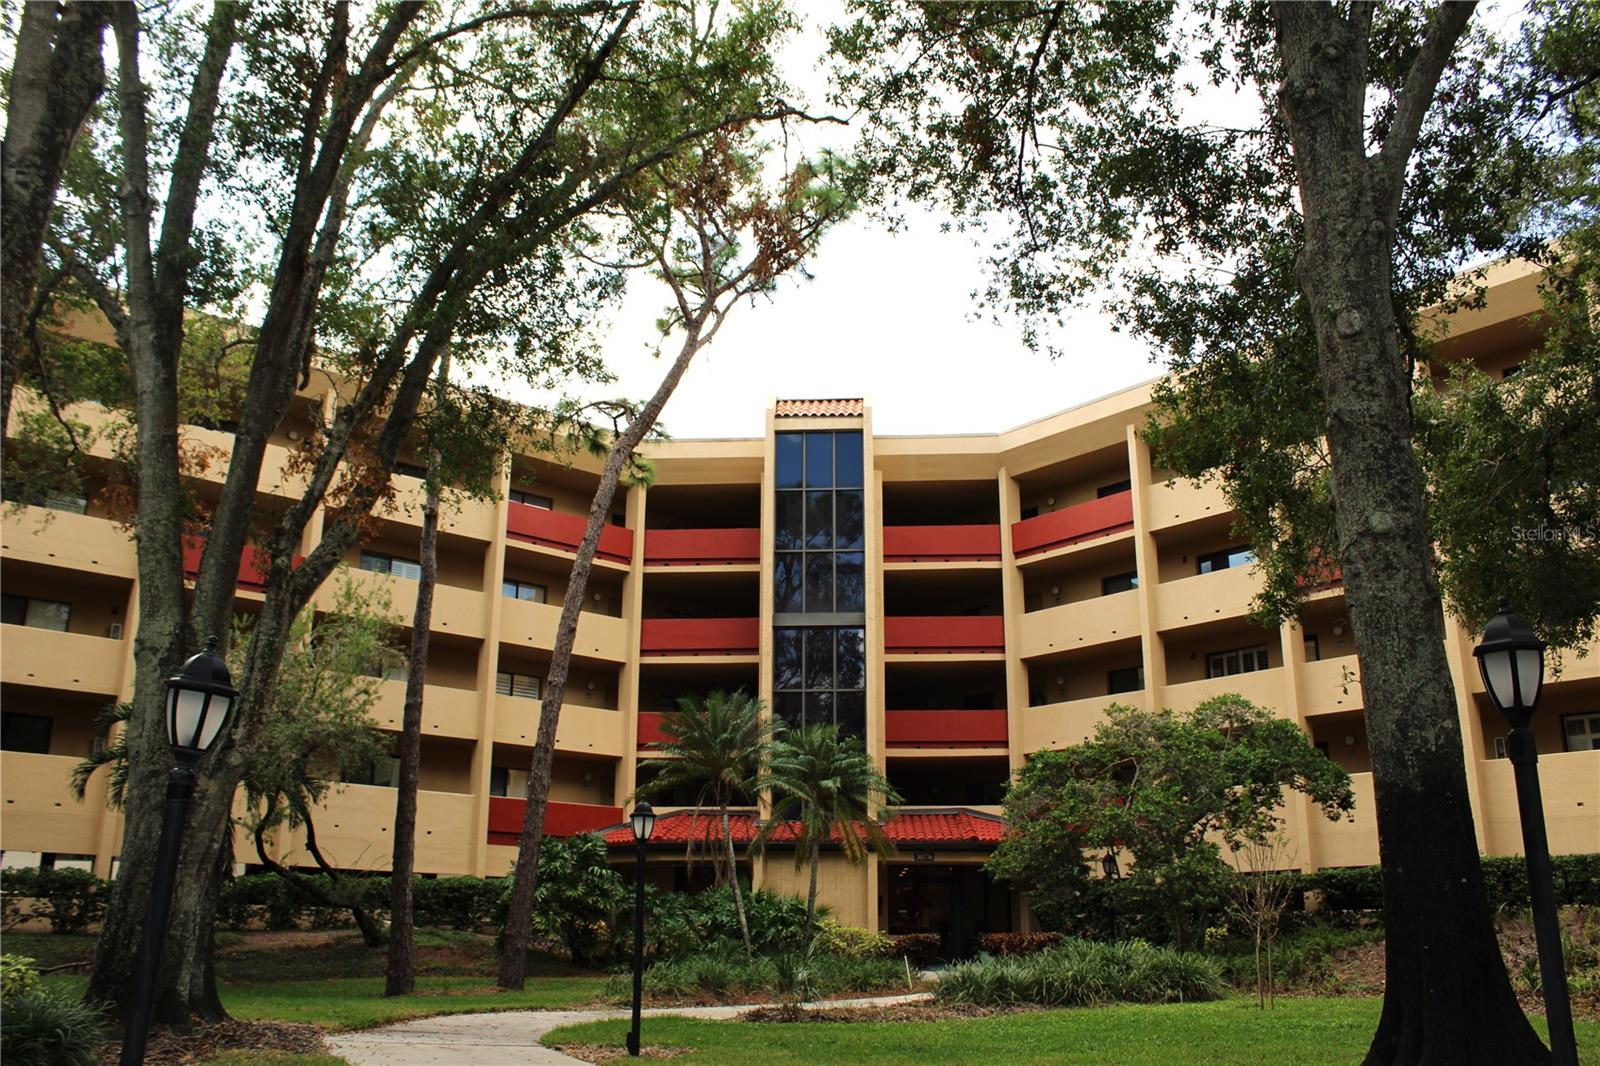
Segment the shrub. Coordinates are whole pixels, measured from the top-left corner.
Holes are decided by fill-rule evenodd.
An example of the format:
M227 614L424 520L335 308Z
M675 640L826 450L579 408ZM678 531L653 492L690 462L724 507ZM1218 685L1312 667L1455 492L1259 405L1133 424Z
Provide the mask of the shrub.
M40 988L6 1001L0 1020L0 1058L9 1066L89 1066L96 1061L96 1051L101 1038L101 1016L98 1011L75 1000Z
M5 921L9 924L31 917L44 917L50 922L52 931L58 933L79 932L103 918L107 903L107 884L88 871L73 869L12 869L0 874L0 893L9 900L5 910Z
M982 933L979 940L981 950L992 955L1005 956L1016 956L1033 954L1059 944L1063 939L1062 933L1048 932L1029 933L1021 932Z
M539 876L532 903L532 921L539 934L559 940L575 963L584 964L600 960L614 945L612 931L618 924L627 889L621 877L607 862L606 846L597 833L587 833L567 838L548 838L541 844ZM513 885L506 877L496 909L502 920L506 914Z
M1223 986L1216 965L1203 956L1133 941L1110 944L1067 939L1055 947L1026 957L983 958L955 966L942 975L935 994L940 1001L991 1007L1034 1005L1058 1007L1095 1005L1113 1002L1160 1003L1217 999Z
M414 924L420 927L445 927L471 931L494 921L501 896L507 888L508 878L485 879L473 877L458 876L416 880L413 890L413 906ZM389 878L382 878L384 895L382 907L388 908Z
M924 964L938 960L942 955L942 936L936 933L916 933L891 936L891 949L893 957L909 959L913 964Z
M7 1004L15 997L29 993L36 987L39 977L32 958L16 954L2 954L0 958L0 1004Z
M674 893L652 894L647 898L647 948L656 958L675 958L708 951L725 952L743 948L731 886L721 886L693 894ZM805 903L800 898L763 890L745 891L744 898L753 951L770 955L804 949ZM819 908L819 914L827 914L826 908Z
M819 923L813 943L814 951L821 953L855 959L884 958L892 957L893 941L888 935L870 930L842 925L830 919Z
M1382 930L1377 928L1349 928L1330 921L1318 920L1282 937L1275 945L1272 958L1273 980L1281 987L1324 985L1334 979L1333 954L1341 949L1382 939ZM1218 965L1224 980L1230 985L1253 989L1256 984L1254 946L1249 940L1232 940L1220 945L1209 954Z
M1380 866L1326 869L1303 875L1302 887L1322 892L1324 908L1330 911L1382 910L1383 900ZM1560 905L1600 905L1600 853L1552 856L1552 868L1556 901ZM1489 907L1496 911L1525 909L1530 905L1525 859L1520 856L1483 856L1481 861Z
M792 952L774 956L746 956L740 948L726 948L720 951L679 958L662 958L651 965L643 975L646 994L655 999L710 999L722 1002L762 998L771 995L811 997L904 988L904 964L898 959L855 959L830 954ZM631 976L620 972L609 980L606 994L616 1002L626 1002L631 994Z

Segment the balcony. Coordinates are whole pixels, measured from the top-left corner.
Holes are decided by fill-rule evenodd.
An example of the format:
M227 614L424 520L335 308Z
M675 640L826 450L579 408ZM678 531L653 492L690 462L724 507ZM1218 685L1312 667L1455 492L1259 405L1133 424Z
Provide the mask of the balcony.
M512 502L508 504L507 533L509 537L525 542L575 553L582 541L587 524L587 517L568 514L526 504ZM633 543L633 531L624 527L608 524L602 528L596 551L596 558L622 564L631 562Z
M1241 618L1248 614L1261 584L1254 565L1231 568L1217 572L1164 581L1157 586L1157 627L1162 630L1175 629L1225 618Z
M1080 743L1092 736L1096 728L1105 718L1105 709L1116 703L1139 705L1144 695L1142 690L1119 694L1095 696L1032 707L1023 716L1023 746L1025 751L1054 750Z
M745 565L758 563L760 556L760 529L745 529L668 529L647 531L644 536L645 564L651 566Z
M447 633L470 638L482 638L484 629L485 601L482 592L440 582L435 585L430 631ZM408 625L413 617L417 585L414 580L351 568L347 574L354 588L369 588L381 604L386 596L388 609ZM331 607L337 588L337 581L328 581L317 592L317 602L325 609Z
M439 532L483 541L493 540L495 508L492 504L469 498L461 498L440 510ZM394 494L392 501L382 499L374 508L374 515L416 528L421 526L426 493L424 479L406 474L392 473L391 478Z
M330 788L317 815L316 826L319 848L341 869L382 871L389 868L392 855L392 833L397 791L388 787L341 783ZM419 873L455 874L472 868L472 840L474 836L474 796L463 793L419 790L417 794L416 866ZM303 850L301 831L295 831L289 851Z
M543 832L546 837L565 837L616 826L624 820L622 808L602 805L577 803L549 800L547 804ZM487 842L492 845L516 846L520 836L527 804L526 799L510 797L490 797L487 832Z
M478 734L478 695L476 691L439 685L425 684L423 690L423 710L422 727L423 735L476 739ZM371 711L371 717L379 728L399 731L402 727L406 684L403 680L383 681L379 687L378 699Z
M558 751L596 755L621 756L624 750L623 716L617 711L564 702L557 726L556 747ZM540 700L498 695L496 699L494 738L496 743L530 747L536 740L541 708Z
M0 648L0 677L5 683L37 686L113 696L120 692L125 648L120 640L28 626L6 624L0 627Z
M906 616L885 618L884 623L885 654L996 654L1004 652L1004 626L1002 617L989 615L960 615L956 616Z
M663 727L667 715L663 712L640 712L638 716L637 739L637 746L641 748L658 746L669 739Z
M1170 483L1158 482L1151 486L1149 493L1150 507L1150 529L1157 530L1212 516L1229 514L1232 510L1225 497L1221 484L1215 480L1200 482L1179 477Z
M98 851L98 829L104 806L96 797L104 792L92 784L83 803L75 799L70 790L71 772L80 760L74 757L8 751L0 752L0 777L3 781L3 816L0 820L0 850L93 854ZM17 655L8 648L8 661Z
M1538 768L1550 851L1555 854L1592 853L1600 846L1600 750L1540 754ZM1520 820L1512 765L1508 759L1482 760L1482 818L1486 848L1492 854L1508 855L1523 854Z
M236 583L237 588L259 593L264 592L268 582L269 557L265 550L257 546L248 544L242 549ZM206 541L197 537L184 537L182 543L182 566L185 579L191 582L198 577ZM297 555L292 561L292 565L301 561Z
M1306 716L1362 709L1364 705L1360 684L1359 664L1357 655L1346 655L1303 664L1301 670L1302 692L1302 711Z
M1013 553L1019 558L1106 536L1133 528L1132 494L1130 490L1070 506L1012 524Z
M502 626L501 639L504 644L546 650L553 649L562 608L559 604L545 604L500 597ZM579 618L573 653L618 662L626 661L630 627L624 619L583 610Z
M1163 703L1178 711L1190 710L1206 700L1222 694L1238 694L1250 702L1276 711L1284 705L1284 670L1274 667L1269 669L1167 685L1163 693Z
M15 513L7 509L3 516L3 548L6 558L89 571L101 575L133 579L137 571L136 550L131 534L113 519L31 506Z
M892 748L1005 748L1008 742L1007 711L1003 708L982 710L886 710L886 745Z
M1076 601L1022 615L1020 633L1021 657L1027 658L1124 639L1140 632L1138 594L1131 590L1110 595Z
M1356 805L1351 813L1331 822L1316 806L1308 806L1307 819L1312 856L1289 856L1291 864L1304 864L1309 860L1322 867L1368 866L1379 862L1377 823L1373 778L1369 771L1350 775Z
M975 525L940 525L884 526L883 531L883 558L886 563L977 561L999 560L1001 553L1000 530L997 524Z
M748 656L757 654L759 647L759 618L664 618L641 620L640 654L651 656Z

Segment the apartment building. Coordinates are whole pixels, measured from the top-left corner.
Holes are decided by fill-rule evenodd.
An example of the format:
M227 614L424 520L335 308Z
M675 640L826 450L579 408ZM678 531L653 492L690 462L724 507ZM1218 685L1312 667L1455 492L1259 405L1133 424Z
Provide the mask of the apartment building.
M979 932L1027 927L1026 903L980 869L1004 830L999 803L1008 778L1030 753L1082 741L1112 703L1186 709L1217 693L1236 692L1296 722L1354 777L1357 805L1352 817L1331 823L1296 797L1287 808L1293 863L1302 868L1373 864L1378 852L1358 662L1338 581L1311 593L1296 623L1261 630L1247 616L1258 581L1220 490L1158 470L1138 433L1150 402L1146 384L996 434L904 437L876 434L863 399L776 400L760 439L675 441L651 448L657 480L619 497L593 569L558 734L548 832L606 831L620 863L633 856L623 810L677 697L744 687L788 722L831 720L861 736L905 801L886 827L897 853L856 868L825 852L820 893L841 921L896 932L939 931L957 952ZM499 503L462 505L444 516L425 703L416 868L425 875L503 875L512 862L549 651L598 466L517 453L506 458ZM92 500L48 500L4 515L0 671L4 734L0 765L0 842L6 865L75 864L113 874L122 818L105 807L103 771L80 803L67 790L71 768L100 742L96 712L130 692L138 586L130 537ZM1536 719L1550 844L1558 852L1600 851L1600 657L1566 654ZM1520 851L1516 801L1500 718L1487 699L1470 653L1476 635L1450 623L1447 638L1480 848L1496 855ZM1498 268L1485 308L1456 315L1438 353L1505 373L1535 342L1536 277L1521 267ZM382 764L333 788L316 822L321 850L342 868L384 870L390 857L393 766ZM420 524L421 482L405 467L376 534L348 557L354 580L380 590L409 618ZM710 876L686 851L705 831L692 814L667 807L649 851L653 880L684 889ZM299 491L283 463L332 383L303 392L270 449L259 492L264 507ZM757 884L803 893L806 875L779 846L749 872ZM404 682L382 680L378 726L398 731ZM242 611L261 599L261 572L250 550L241 561L238 595ZM308 862L298 837L281 834L275 848L287 863ZM736 838L754 834L754 811L734 818ZM226 448L227 434L195 428L193 436Z

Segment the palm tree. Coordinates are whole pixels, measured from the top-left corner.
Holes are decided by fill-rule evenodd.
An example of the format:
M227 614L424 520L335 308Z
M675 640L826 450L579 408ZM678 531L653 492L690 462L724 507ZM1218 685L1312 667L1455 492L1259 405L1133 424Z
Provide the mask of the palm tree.
M697 788L696 808L716 808L719 812L721 841L727 879L731 881L740 932L747 953L752 947L742 890L737 874L729 810L735 802L757 794L774 733L774 724L763 715L763 702L740 689L730 693L718 690L698 701L691 697L679 698L676 711L667 715L661 726L668 739L659 746L664 757L644 761L639 770L657 770L652 780L636 789L636 798L663 797L684 786ZM719 883L724 873L720 862L717 866Z
M779 833L793 833L796 871L809 861L810 875L805 928L808 943L815 918L820 848L825 841L836 838L847 863L858 866L873 854L886 857L894 847L883 830L880 818L886 818L888 805L901 799L865 750L864 742L858 737L840 737L836 723L816 723L775 739L764 784L772 789L774 812L755 837L754 847L760 851ZM779 813L792 806L799 808L793 822Z

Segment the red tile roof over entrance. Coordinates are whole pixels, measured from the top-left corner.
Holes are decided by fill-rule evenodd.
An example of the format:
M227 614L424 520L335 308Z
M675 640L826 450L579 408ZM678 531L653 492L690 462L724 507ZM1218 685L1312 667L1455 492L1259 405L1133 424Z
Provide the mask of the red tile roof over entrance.
M859 417L864 415L864 399L860 398L846 399L821 399L777 400L775 406L775 417L808 417L849 416Z
M896 845L934 845L948 847L991 847L999 843L1006 829L1006 823L1000 817L970 810L956 809L896 813L884 826L886 834ZM686 844L707 839L708 833L714 836L720 832L718 819L686 811L677 811L659 816L650 842L652 846L666 844ZM730 817L731 836L736 844L748 843L756 834L756 818L749 814L735 814ZM605 842L612 847L632 846L634 841L630 827L626 824L604 831ZM775 842L793 841L793 830L787 827L774 833Z

